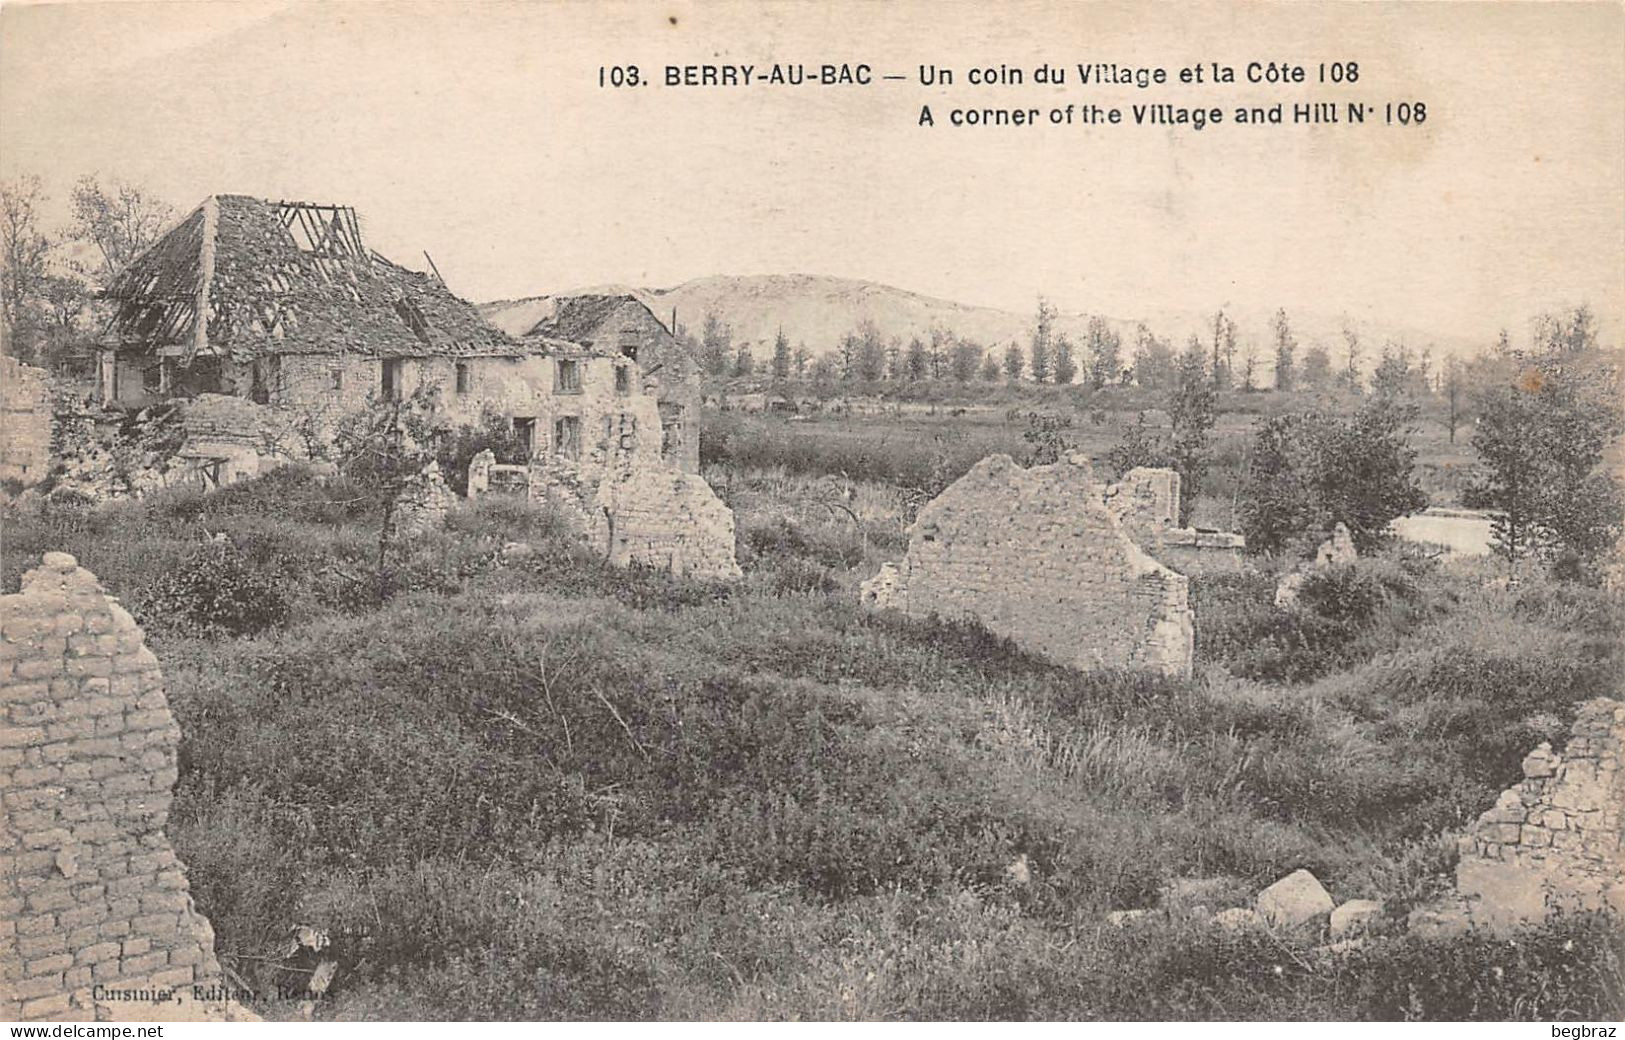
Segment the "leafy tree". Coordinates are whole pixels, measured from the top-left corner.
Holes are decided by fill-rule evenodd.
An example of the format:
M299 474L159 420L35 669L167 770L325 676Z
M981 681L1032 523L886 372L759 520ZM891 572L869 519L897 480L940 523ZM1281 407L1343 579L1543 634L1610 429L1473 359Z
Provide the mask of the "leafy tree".
M1271 323L1274 340L1275 360L1275 388L1279 391L1289 391L1295 387L1295 357L1297 343L1292 331L1284 308L1278 310Z
M1224 389L1233 383L1233 360L1237 349L1236 340L1237 328L1235 322L1228 317L1222 308L1214 315L1211 366L1210 370L1215 388Z
M376 512L378 529L374 576L380 600L386 595L389 578L389 556L400 538L399 522L404 500L435 456L432 446L438 437L434 418L439 388L426 384L398 399L374 394L362 410L345 415L336 426L332 445L338 467Z
M1447 360L1444 367L1442 392L1446 405L1446 423L1450 444L1455 445L1457 431L1461 422L1465 383L1461 362L1453 357Z
M1366 552L1381 543L1392 520L1426 506L1426 497L1414 477L1415 451L1409 446L1408 423L1415 413L1392 399L1373 398L1349 418L1312 412L1275 417L1262 421L1255 431L1243 493L1241 525L1251 551L1278 553L1303 536L1327 532L1340 522L1346 525L1359 549Z
M928 357L930 377L935 380L941 380L948 370L949 352L953 337L947 329L935 325L930 329L929 336Z
M1052 370L1052 349L1054 321L1057 313L1055 308L1040 295L1038 302L1034 331L1030 343L1029 351L1031 377L1036 382L1042 383L1048 381Z
M732 364L731 374L736 378L742 378L751 376L755 368L755 360L749 346L746 342L740 341L736 348Z
M1342 330L1344 345L1344 363L1337 377L1342 388L1351 392L1358 392L1361 386L1359 367L1360 343L1358 333L1346 324Z
M701 366L708 375L715 377L725 376L733 359L732 330L715 313L707 312L703 318L699 355Z
M1022 437L1031 447L1026 463L1027 466L1053 464L1073 447L1067 433L1073 424L1070 417L1032 412L1027 415L1028 425Z
M981 345L971 340L960 339L955 342L950 356L950 371L953 379L962 384L971 382L981 366L983 358L983 349Z
M987 352L983 359L980 372L981 379L985 382L996 383L1001 377L1001 366L998 356L993 352Z
M1164 467L1170 465L1167 449L1160 437L1148 428L1144 411L1137 414L1136 423L1127 429L1119 442L1106 452L1105 461L1112 470L1116 479L1120 479L1131 470L1140 467Z
M918 382L927 378L930 368L930 355L925 343L917 335L911 339L906 350L904 360L904 367L907 378L912 382Z
M787 380L791 374L793 361L791 347L781 324L776 334L773 348L771 364L773 378L778 381Z
M1157 389L1172 385L1175 370L1174 352L1168 342L1155 336L1145 324L1141 322L1136 329L1136 344L1133 359L1133 372L1136 383L1144 389Z
M1071 385L1077 377L1078 369L1074 356L1073 347L1068 337L1063 333L1056 336L1054 348L1054 372L1055 382L1059 385Z
M1020 347L1016 343L1011 343L1006 350L1004 355L1003 368L1006 379L1010 382L1015 382L1021 379L1025 363Z
M1216 419L1217 393L1205 370L1202 344L1192 335L1189 348L1181 358L1178 380L1167 404L1170 419L1169 462L1181 476L1180 526L1187 525L1197 497L1205 484L1210 460L1210 438Z
M1413 383L1413 375L1408 353L1403 347L1390 344L1385 345L1378 364L1372 373L1371 388L1374 394L1392 399L1398 399L1409 394Z
M793 358L793 366L796 376L800 378L806 376L808 366L811 360L811 354L804 342L798 342Z
M878 327L872 320L866 319L860 323L856 335L856 377L865 382L876 382L882 379L885 372L885 343Z
M1517 375L1483 391L1477 403L1479 421L1471 442L1488 474L1472 491L1473 499L1498 511L1493 523L1495 550L1511 563L1530 556L1548 561L1561 577L1576 577L1592 569L1617 543L1625 510L1619 483L1604 465L1604 454L1622 432L1617 368L1588 357L1595 345L1595 328L1589 310L1583 307L1567 315L1543 317L1538 325L1536 349L1522 357Z
M1315 390L1326 390L1332 385L1331 361L1329 353L1325 347L1316 343L1304 354L1302 372L1302 381L1307 388Z
M1313 416L1290 415L1265 418L1256 426L1248 460L1240 511L1240 523L1249 551L1260 553L1279 553L1311 527L1316 518L1305 470L1308 455L1300 438L1306 428L1316 420Z
M1103 317L1097 315L1090 318L1086 329L1090 387L1097 389L1117 380L1121 372L1121 338L1119 333L1111 329Z

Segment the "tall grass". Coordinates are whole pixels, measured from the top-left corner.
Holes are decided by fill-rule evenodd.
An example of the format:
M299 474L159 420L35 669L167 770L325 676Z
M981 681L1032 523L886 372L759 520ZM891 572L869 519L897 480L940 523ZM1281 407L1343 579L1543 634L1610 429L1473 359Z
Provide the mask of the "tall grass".
M850 581L898 543L910 498L894 488L772 472L732 473L723 490L738 508L747 579L730 587L604 566L578 549L546 512L496 499L401 547L402 580L384 601L331 601L313 571L348 565L347 546L367 536L343 511L343 489L290 475L193 500L159 499L64 517L23 509L8 516L7 559L67 544L119 594L145 589L215 532L294 591L295 609L246 635L158 628L153 636L184 737L171 831L228 966L260 987L299 980L279 963L287 928L302 923L328 932L341 967L323 1016L522 1018L1595 1017L1619 1001L1619 956L1611 934L1588 920L1560 922L1511 946L1477 937L1438 943L1397 937L1335 962L1176 916L1124 933L1104 925L1105 910L1157 906L1171 880L1196 877L1235 901L1295 867L1312 868L1338 898L1424 899L1452 864L1443 829L1487 807L1535 736L1562 731L1572 699L1618 689L1618 603L1601 594L1534 585L1500 598L1461 595L1448 574L1377 571L1375 603L1354 583L1335 601L1359 620L1359 651L1302 684L1266 683L1232 673L1235 655L1211 650L1194 680L1060 668L972 624L871 614L856 607ZM538 549L523 560L500 553L516 538ZM1242 599L1258 592L1245 576L1226 588Z

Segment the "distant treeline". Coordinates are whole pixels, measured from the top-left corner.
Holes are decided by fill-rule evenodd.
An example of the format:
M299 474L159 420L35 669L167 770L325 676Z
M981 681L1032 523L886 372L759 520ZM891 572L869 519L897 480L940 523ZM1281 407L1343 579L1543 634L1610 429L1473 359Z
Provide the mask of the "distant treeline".
M1390 339L1373 348L1347 325L1335 351L1322 344L1301 345L1285 309L1278 310L1270 323L1270 340L1265 349L1238 339L1236 323L1221 309L1214 313L1206 335L1190 335L1181 348L1140 322L1128 341L1101 316L1091 317L1081 343L1056 330L1057 310L1041 297L1027 343L984 344L940 326L904 341L866 318L843 336L832 351L816 355L803 341L793 345L781 326L767 358L758 358L716 313L706 313L698 335L684 326L677 333L713 381L744 382L756 387L795 382L820 390L903 392L919 384L1078 386L1089 390L1120 386L1154 390L1172 389L1196 368L1217 391L1342 391L1359 394L1402 387L1416 395L1441 397L1453 414L1514 350L1507 331L1472 359L1436 358L1430 345L1418 348ZM1570 313L1537 319L1533 340L1550 340L1557 325L1569 327L1563 334L1594 340L1597 322L1589 309L1583 305Z

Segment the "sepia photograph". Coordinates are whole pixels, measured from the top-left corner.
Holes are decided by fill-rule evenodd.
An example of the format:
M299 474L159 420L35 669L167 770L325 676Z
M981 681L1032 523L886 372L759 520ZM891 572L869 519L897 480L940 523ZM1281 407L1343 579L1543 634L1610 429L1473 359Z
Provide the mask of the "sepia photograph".
M975 0L8 0L0 5L0 1016L14 1037L165 1037L325 1023L528 1022L1094 1023L1136 1037L1151 1023L1524 1023L1533 1037L1613 1037L1625 999L1625 3Z

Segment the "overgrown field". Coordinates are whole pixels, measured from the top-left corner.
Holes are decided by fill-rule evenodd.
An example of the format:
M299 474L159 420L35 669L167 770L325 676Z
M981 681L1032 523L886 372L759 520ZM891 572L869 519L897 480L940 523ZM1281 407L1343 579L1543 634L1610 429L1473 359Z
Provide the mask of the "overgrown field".
M1577 700L1620 693L1622 603L1596 590L1534 583L1503 590L1419 556L1375 557L1305 590L1309 611L1290 616L1273 608L1270 574L1198 575L1199 675L1190 681L1079 672L1038 661L976 627L874 616L855 605L854 584L900 550L922 490L909 479L841 479L786 462L731 456L706 473L737 512L744 581L728 587L605 567L572 545L545 511L497 498L454 514L447 529L408 542L375 581L373 518L351 489L292 469L209 496L174 494L97 509L7 506L3 588L49 548L73 553L148 626L184 736L171 832L228 967L260 989L300 981L281 958L291 925L328 933L341 965L319 1018L1353 1018L1603 1019L1623 1008L1620 937L1599 919L1567 918L1515 940L1388 938L1337 958L1180 916L1124 931L1105 924L1107 911L1148 906L1175 879L1205 878L1220 910L1299 866L1313 870L1337 898L1382 898L1396 917L1434 893L1454 868L1450 834L1491 804L1530 746L1564 734ZM532 544L533 556L501 552L513 540Z

